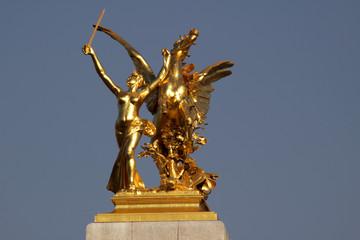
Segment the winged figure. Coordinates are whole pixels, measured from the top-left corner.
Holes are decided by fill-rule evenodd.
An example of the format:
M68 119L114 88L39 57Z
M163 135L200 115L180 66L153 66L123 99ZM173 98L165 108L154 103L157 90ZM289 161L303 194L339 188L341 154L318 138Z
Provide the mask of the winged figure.
M199 33L197 29L191 29L188 35L180 36L180 40L175 41L171 54L169 72L165 80L146 100L148 109L154 116L153 121L158 133L152 138L151 144L146 147L142 147L149 152L142 155L152 155L159 169L160 175L162 179L161 185L165 188L181 188L185 186L185 189L196 187L205 191L210 191L216 184L209 179L217 179L216 174L207 174L194 163L193 159L189 157L191 153L199 148L199 146L195 147L195 144L201 145L205 144L203 139L195 134L195 130L199 128L198 125L204 125L209 107L211 93L214 89L212 83L231 74L232 72L226 68L232 67L233 63L229 61L223 61L212 65L199 72L192 72L195 68L195 64L187 64L184 62L185 58L190 56L189 51L192 45L194 45ZM138 73L142 75L147 85L151 84L157 78L150 66L141 54L119 35L107 28L99 26L97 30L105 33L120 43L126 49L134 64Z

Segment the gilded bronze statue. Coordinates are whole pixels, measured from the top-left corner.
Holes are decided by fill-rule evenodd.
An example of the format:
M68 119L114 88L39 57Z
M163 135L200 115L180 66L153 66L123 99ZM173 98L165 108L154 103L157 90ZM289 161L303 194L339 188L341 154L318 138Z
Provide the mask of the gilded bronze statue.
M136 169L135 151L142 134L152 137L151 142L142 147L145 151L140 153L138 157L151 156L156 164L161 179L159 187L152 189L153 191L196 190L207 196L215 186L218 175L206 172L197 165L194 159L190 155L202 145L206 144L207 140L196 131L204 128L206 117L209 107L211 93L214 89L212 83L232 73L227 68L232 67L233 63L229 61L219 62L210 66L200 72L194 71L196 65L184 63L185 58L190 56L189 51L199 35L199 30L191 29L189 33L175 42L171 51L163 50L164 64L157 77L150 66L142 55L124 39L113 31L107 28L99 26L100 18L89 43L83 47L83 52L92 57L97 72L111 92L117 97L119 113L115 128L117 141L120 149L118 157L114 165L107 188L115 193L122 191L145 191L145 186ZM120 43L126 50L134 63L136 70L127 81L130 91L124 91L119 87L107 76L94 51L90 44L96 31L102 31ZM149 121L139 118L139 109L144 101L146 101L148 110L154 115L153 124ZM139 87L143 89L138 92Z
M139 156L152 156L158 168L161 179L160 190L181 190L198 189L207 195L215 186L216 174L207 173L197 166L194 159L189 156L193 152L206 143L206 139L198 135L195 131L205 124L206 115L209 109L210 94L215 88L210 84L232 73L225 68L233 67L233 63L228 61L219 62L206 68L199 73L197 72L191 73L195 68L195 64L185 64L184 60L189 54L190 47L194 45L199 33L197 29L191 29L188 35L180 36L180 40L176 41L173 48L170 52L171 56L168 75L163 83L151 95L147 100L147 106L149 110L154 116L153 122L157 130L156 134L147 146L143 146L144 152ZM104 27L99 26L97 30L107 34L117 41L126 49L136 68L137 72L141 73L145 80L148 84L154 81L155 75L150 66L140 53L136 50L120 36L111 30Z

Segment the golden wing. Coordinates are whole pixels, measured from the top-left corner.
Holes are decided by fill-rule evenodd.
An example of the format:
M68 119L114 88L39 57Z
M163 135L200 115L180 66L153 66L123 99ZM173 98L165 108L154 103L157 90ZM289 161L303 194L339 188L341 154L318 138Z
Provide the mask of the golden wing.
M190 115L194 122L198 124L205 124L206 115L210 107L209 105L210 103L211 93L216 88L211 84L226 76L231 75L232 71L224 69L235 65L229 61L222 61L210 66L206 68L202 71L200 73L196 72L192 74L187 73L195 68L194 64L186 65L183 70L184 80L189 90L189 103Z
M135 49L124 39L122 37L111 30L107 28L100 26L99 25L97 31L101 31L105 33L120 43L127 51L132 60L134 65L135 65L137 73L141 74L143 77L146 83L145 87L149 84L156 78L154 73L150 66L140 53ZM156 88L149 96L146 100L147 106L147 107L152 114L154 114L156 108L158 91Z

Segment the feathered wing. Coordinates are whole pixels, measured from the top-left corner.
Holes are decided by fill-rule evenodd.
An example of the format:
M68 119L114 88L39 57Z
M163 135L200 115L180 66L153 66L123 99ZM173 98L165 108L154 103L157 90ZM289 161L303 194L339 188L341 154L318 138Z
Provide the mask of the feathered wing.
M99 25L97 31L101 31L105 33L117 41L126 49L134 64L138 73L142 75L147 85L149 84L156 78L154 73L150 66L138 51L131 46L128 42L119 35L107 28L100 26ZM157 102L157 98L158 90L156 90L146 99L147 107L152 114L154 114Z
M199 124L205 124L206 115L210 107L209 105L210 103L211 93L216 88L210 84L216 81L233 73L229 70L225 69L231 67L235 64L229 61L222 61L208 67L199 73L195 72L192 79L191 78L187 84L189 91L189 105L191 118Z

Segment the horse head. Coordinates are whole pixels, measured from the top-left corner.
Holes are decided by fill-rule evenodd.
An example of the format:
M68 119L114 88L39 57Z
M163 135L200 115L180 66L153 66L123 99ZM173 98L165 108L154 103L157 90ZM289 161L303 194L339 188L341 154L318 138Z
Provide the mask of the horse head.
M175 54L180 53L181 55L181 60L184 60L186 56L190 56L188 52L191 46L196 44L195 42L197 38L199 35L199 31L196 29L191 29L188 35L184 34L184 37L180 35L180 40L176 41L172 50L171 49L171 54Z

